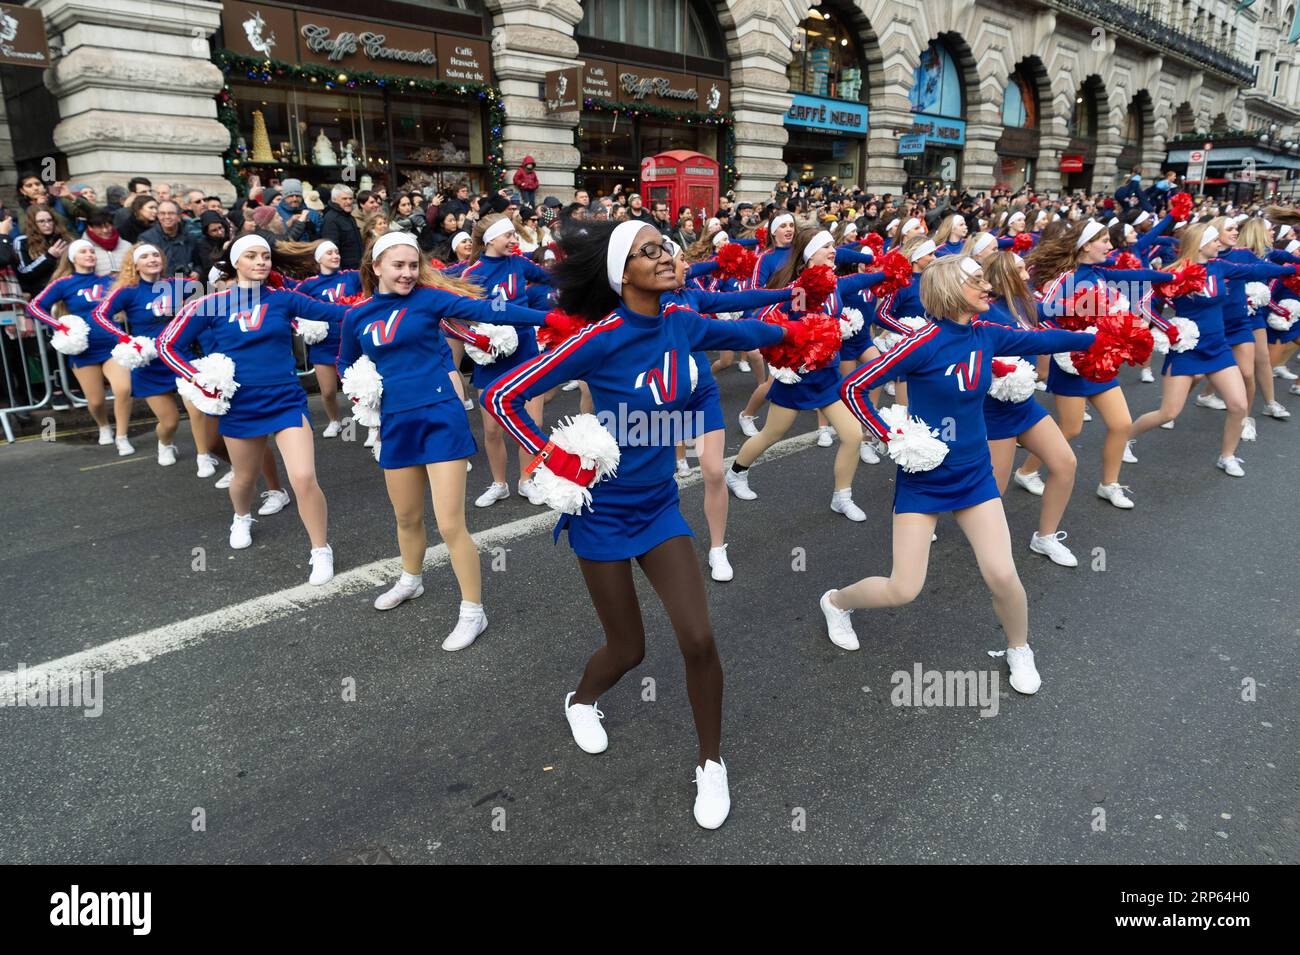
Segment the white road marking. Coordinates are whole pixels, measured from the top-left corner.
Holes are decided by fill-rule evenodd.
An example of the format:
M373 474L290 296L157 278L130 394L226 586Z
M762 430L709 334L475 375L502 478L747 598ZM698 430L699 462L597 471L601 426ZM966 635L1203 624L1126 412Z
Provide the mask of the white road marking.
M400 558L389 558L341 572L329 584L319 587L306 583L255 598L193 618L135 634L34 666L28 666L26 671L39 670L48 677L97 671L107 674L151 661L216 637L230 635L301 612L310 607L339 598L363 594L373 595L376 588L387 585L401 573ZM550 509L473 534L480 551L539 532L552 530L558 517ZM781 440L770 448L759 462L786 457L815 444L816 431ZM426 572L447 563L448 553L444 543L427 550L424 565ZM12 699L20 688L18 675L4 671L0 676L0 699ZM701 471L695 466L689 477L677 479L680 487L690 487L703 481ZM735 458L726 458L723 466L728 468Z

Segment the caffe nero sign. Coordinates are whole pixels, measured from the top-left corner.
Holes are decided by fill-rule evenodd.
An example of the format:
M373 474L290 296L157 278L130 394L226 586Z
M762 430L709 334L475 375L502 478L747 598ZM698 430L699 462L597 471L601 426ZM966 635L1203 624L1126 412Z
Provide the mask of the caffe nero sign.
M868 107L863 104L795 93L792 103L785 116L785 125L808 128L815 131L833 133L843 133L866 136L868 129Z

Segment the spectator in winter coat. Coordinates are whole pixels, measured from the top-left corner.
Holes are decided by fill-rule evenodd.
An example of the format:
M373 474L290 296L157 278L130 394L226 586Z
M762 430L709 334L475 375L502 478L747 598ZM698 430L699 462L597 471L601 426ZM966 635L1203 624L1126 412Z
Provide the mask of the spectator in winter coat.
M18 261L18 275L21 288L27 295L32 296L43 290L53 275L73 238L48 206L34 202L27 209L24 234L14 240L14 248Z
M334 242L340 252L340 270L351 270L359 268L363 252L363 246L360 231L353 217L355 198L351 188L342 184L335 186L331 192L331 199L323 216L321 238Z
M197 243L192 239L182 223L179 204L173 198L157 202L157 224L141 233L138 241L153 245L163 253L164 275L171 276L200 277Z
M197 244L198 258L201 279L205 279L209 270L221 259L223 251L231 237L230 223L222 213L206 210L198 217L203 234Z
M146 193L135 196L127 210L129 214L124 222L120 222L121 216L115 217L115 225L123 238L132 243L136 242L143 233L154 226L157 221L158 203L151 195Z
M106 208L93 211L87 218L87 228L83 236L95 246L96 258L95 275L107 275L120 273L122 263L131 244L122 238L113 225L113 215Z
M539 182L535 169L535 159L529 155L524 157L520 168L514 173L513 180L514 185L520 190L521 198L524 205L531 206L535 205L535 195Z
M321 214L305 207L302 182L297 179L285 179L281 185L282 196L276 208L280 218L284 223L287 233L292 236L295 231L299 234L294 237L294 241L310 242L319 238L322 221ZM291 221L296 218L304 224L297 231Z

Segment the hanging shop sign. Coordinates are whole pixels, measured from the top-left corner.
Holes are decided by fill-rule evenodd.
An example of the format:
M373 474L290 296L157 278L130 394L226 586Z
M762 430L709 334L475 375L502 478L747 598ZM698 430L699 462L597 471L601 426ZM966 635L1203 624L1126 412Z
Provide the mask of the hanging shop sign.
M795 94L784 120L786 126L795 126L830 133L843 133L864 136L868 133L868 107L864 104L802 94Z
M315 11L293 10L268 4L228 0L223 4L222 21L226 48L240 54L306 64L328 65L345 72L349 69L463 83L488 83L491 79L489 46L486 41L402 27L324 15Z
M927 145L933 145L959 147L965 144L966 126L965 121L956 119L914 113L915 119L910 133L922 135Z
M0 64L44 68L50 66L50 61L42 10L27 7L0 4Z
M729 84L722 80L622 64L617 67L617 101L627 104L642 104L667 108L716 113L729 109Z
M898 147L898 156L912 156L924 154L926 143L925 135L921 133L910 133L899 136Z
M1061 158L1060 171L1067 173L1079 173L1083 171L1085 162L1085 157L1081 154L1063 154Z
M581 67L570 67L547 72L544 78L544 100L547 113L552 113L577 110L581 108Z

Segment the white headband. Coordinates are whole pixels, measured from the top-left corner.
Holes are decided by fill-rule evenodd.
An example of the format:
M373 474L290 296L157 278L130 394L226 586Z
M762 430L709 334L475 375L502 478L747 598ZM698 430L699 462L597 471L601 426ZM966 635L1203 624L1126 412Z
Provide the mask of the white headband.
M1234 222L1239 225L1241 224L1250 218L1250 216L1245 214L1241 214L1234 217Z
M855 223L850 222L845 225L842 231L846 235L850 232L856 233L858 231Z
M721 224L720 220L715 217L708 219L706 224L706 228L716 227L720 228Z
M224 274L220 268L214 266L210 268L208 275L208 281L209 285L212 285L219 281L223 280Z
M1095 220L1090 220L1084 227L1076 244L1076 249L1081 249L1103 231L1105 227Z
M468 232L460 231L453 236L449 247L454 251L457 246L463 241L472 239Z
M1278 229L1277 236L1279 240L1284 239L1289 235L1293 234L1294 230L1290 225L1283 225Z
M1011 214L1006 223L1007 226L1018 220L1023 220L1026 218L1023 212L1018 211Z
M1300 240L1292 240L1287 245L1285 249L1286 252L1293 254L1298 250L1300 250Z
M724 243L729 241L729 235L724 231L719 231L712 237L712 244L715 249Z
M230 246L229 259L232 264L236 262L244 252L252 248L260 248L270 252L270 246L266 240L258 235L249 234L239 238Z
M817 233L810 239L805 248L802 255L804 262L809 261L814 254L821 248L828 245L833 245L834 239L830 232L823 230Z
M1019 266L1024 264L1024 259L1020 255L1013 252L1012 254L1014 259L1015 263Z
M773 219L770 226L770 230L774 231L783 224L787 222L793 224L794 220L793 215L784 212Z
M959 263L961 270L969 277L973 277L978 274L982 273L982 268L976 260L968 256L962 258Z
M160 250L156 247L150 244L145 243L136 246L132 251L132 259L133 263L138 263L141 258L146 254L150 252L161 254Z
M1207 227L1202 235L1199 247L1203 248L1209 243L1218 239L1220 235L1219 230L1211 225Z
M389 232L380 237L374 244L371 254L371 261L376 263L388 249L396 245L406 245L419 251L419 247L415 237L408 233L402 232Z
M1136 218L1131 225L1136 226L1141 224L1151 217L1150 212L1142 211Z
M332 240L323 240L316 248L314 252L314 259L319 265L325 253L331 250L339 252L337 245Z
M897 217L888 224L885 231L888 232L892 232L896 226L898 226L900 221Z
M971 251L971 255L980 255L988 246L996 241L994 237L988 233L984 233L976 241Z
M515 229L514 224L507 218L503 217L485 230L483 237L483 243L486 244L503 235Z
M94 245L90 241L83 239L76 239L68 246L67 255L69 262L73 261L77 252L84 248L94 249Z
M914 250L910 257L910 261L914 263L924 256L932 254L936 251L937 247L935 243L932 239L926 239Z
M555 260L556 256L554 250L548 247L543 254L543 262Z
M629 220L620 223L611 234L607 251L607 280L610 287L616 294L621 295L622 276L630 254L632 245L637 235L647 225L639 220Z
M1120 223L1120 219L1117 217L1113 217L1106 222L1106 227L1108 228Z
M913 228L921 225L920 219L914 218L909 218L903 225L900 231L900 234L905 236L908 231Z

